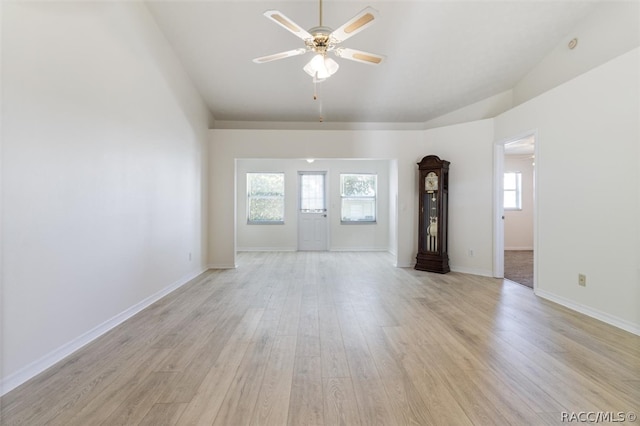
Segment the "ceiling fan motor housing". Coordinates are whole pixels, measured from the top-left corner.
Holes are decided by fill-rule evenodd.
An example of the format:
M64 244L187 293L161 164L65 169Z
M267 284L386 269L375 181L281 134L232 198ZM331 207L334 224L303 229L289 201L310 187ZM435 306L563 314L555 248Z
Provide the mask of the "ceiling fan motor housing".
M324 53L333 50L335 47L335 42L330 36L333 31L330 27L323 26L312 27L308 32L313 36L313 40L307 40L306 44L309 48L311 50L317 53Z

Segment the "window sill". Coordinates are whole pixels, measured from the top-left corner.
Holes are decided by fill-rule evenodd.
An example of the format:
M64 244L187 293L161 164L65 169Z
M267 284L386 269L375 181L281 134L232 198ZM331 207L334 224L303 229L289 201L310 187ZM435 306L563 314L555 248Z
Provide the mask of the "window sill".
M247 225L284 225L284 221L247 221Z
M343 225L373 225L377 224L377 221L345 221L341 220L340 224Z

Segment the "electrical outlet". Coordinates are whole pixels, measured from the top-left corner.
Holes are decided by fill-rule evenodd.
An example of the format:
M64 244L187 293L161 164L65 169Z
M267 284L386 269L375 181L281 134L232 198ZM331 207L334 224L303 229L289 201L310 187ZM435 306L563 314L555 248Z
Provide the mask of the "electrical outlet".
M473 257L474 255L474 251L473 249L469 249L468 251L468 255L469 257Z
M192 254L193 253L189 252L188 257L189 261L193 260L192 259Z
M582 274L579 274L578 277L578 285L581 286L585 287L586 285L586 275Z

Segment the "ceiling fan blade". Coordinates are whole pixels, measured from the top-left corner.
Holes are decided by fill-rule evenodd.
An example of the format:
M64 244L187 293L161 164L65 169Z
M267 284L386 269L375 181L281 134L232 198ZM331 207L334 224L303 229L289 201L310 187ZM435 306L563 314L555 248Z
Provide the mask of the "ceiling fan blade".
M376 54L353 49L340 47L342 48L336 48L334 52L338 56L342 58L364 63L372 65L377 65L384 61L385 56Z
M300 48L296 49L265 56L252 59L254 63L263 63L281 59L304 54L307 50L304 48Z
M331 33L331 37L334 38L337 43L339 43L349 38L372 25L379 17L378 11L370 7L367 7L361 11L347 22Z
M288 31L292 33L303 40L313 39L312 35L291 20L279 11L275 10L269 10L264 12L264 16L270 19Z

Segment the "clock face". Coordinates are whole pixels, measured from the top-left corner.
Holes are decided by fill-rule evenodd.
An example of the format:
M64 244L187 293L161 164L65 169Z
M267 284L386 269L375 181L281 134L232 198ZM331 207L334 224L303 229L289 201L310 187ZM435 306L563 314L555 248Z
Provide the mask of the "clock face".
M425 178L425 190L428 191L436 191L438 188L438 176L433 172L429 172Z

